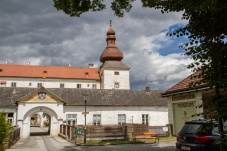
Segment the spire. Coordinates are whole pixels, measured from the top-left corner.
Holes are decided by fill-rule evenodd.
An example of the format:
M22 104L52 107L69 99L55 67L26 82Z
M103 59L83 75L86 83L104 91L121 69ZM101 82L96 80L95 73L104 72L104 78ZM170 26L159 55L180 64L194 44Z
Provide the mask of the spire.
M110 19L110 25L109 29L106 34L107 34L107 39L106 37L107 45L106 49L105 49L100 57L100 61L103 62L108 61L106 60L117 61L121 61L123 58L123 53L116 47L115 40L116 42L115 32L112 27L112 22Z

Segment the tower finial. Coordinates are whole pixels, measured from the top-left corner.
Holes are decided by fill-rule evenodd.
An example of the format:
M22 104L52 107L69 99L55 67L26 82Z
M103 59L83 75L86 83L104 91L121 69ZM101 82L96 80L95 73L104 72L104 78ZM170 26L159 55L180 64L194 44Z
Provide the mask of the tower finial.
M112 26L112 20L110 20L110 26Z

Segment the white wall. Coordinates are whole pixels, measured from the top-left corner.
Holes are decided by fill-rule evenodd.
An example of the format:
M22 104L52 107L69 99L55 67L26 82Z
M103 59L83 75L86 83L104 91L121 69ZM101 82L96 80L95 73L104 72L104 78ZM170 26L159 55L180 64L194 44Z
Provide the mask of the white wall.
M93 114L101 114L101 124L118 124L118 114L126 114L126 122L129 123L142 123L142 114L149 114L149 125L152 126L164 126L169 123L168 122L168 108L166 107L144 107L136 106L138 107L130 106L118 106L114 107L106 106L87 106L87 112L89 112L86 117L87 125L92 125L93 118ZM85 119L84 114L81 113L84 112L85 108L84 106L79 106L75 107L71 106L65 106L64 109L64 113L63 120L66 121L66 115L69 114L77 114L77 125L84 125L84 121Z
M63 107L63 103L55 102L49 102L51 103L43 102L22 102L18 104L18 115L17 119L19 127L21 127L21 138L25 138L29 137L30 131L30 119L32 115L37 113L42 112L47 113L49 116L50 114L51 120L50 135L55 136L57 136L59 131L59 125L62 124Z
M92 84L96 84L98 90L99 88L100 90L100 82L96 80L92 80L68 79L52 79L34 78L2 78L1 76L0 81L5 81L8 83L5 85L1 85L1 87L11 87L11 83L14 82L16 82L16 87L22 87L33 88L37 88L38 83L42 83L42 85L46 88L60 88L60 83L63 83L66 89L67 88L77 88L77 84L81 84L81 88L91 88L92 90ZM31 86L28 84L31 83ZM89 87L88 85L89 83Z
M103 89L113 89L114 87L114 83L117 82L121 85L120 86L119 88L114 88L117 89L128 89L129 91L130 87L129 72L129 71L116 70L112 70L108 69L110 70L105 69L104 71L103 69ZM120 75L114 75L115 71L120 73L118 74Z
M196 102L196 106L198 106L202 104L202 91L197 91L199 92L192 92L191 94L194 94L195 96L194 98L188 99L184 99L176 101L172 101L172 96L167 97L168 103L168 114L169 124L172 124L173 126L173 135L176 135L175 125L179 123L175 123L174 116L174 112L177 112L173 110L173 103L180 103L191 102L195 101ZM202 108L197 107L196 109L196 113L193 114L198 114L203 112L203 108L201 107ZM176 95L174 95L174 97L179 96L185 95L186 94L186 95L191 93L183 93L182 94ZM203 117L197 116L193 117L197 119L202 118Z

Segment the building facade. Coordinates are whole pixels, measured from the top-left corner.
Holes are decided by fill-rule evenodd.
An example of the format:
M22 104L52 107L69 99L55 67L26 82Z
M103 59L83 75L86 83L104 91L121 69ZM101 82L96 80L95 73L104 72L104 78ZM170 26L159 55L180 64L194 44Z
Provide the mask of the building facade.
M4 64L0 64L0 112L7 112L7 120L14 125L21 127L21 137L26 138L30 136L30 126L34 125L43 126L48 125L49 129L50 135L58 135L60 124L79 125L84 125L85 119L84 115L86 115L88 125L106 125L111 124L134 123L146 124L150 126L166 126L168 123L168 113L167 100L161 97L162 91L150 90L148 86L145 90L130 90L129 70L130 68L120 61L123 59L123 54L116 46L116 41L115 32L110 24L106 39L107 46L101 55L99 60L103 63L99 68L95 68L91 63L88 68L77 68L70 66L40 66L26 65ZM88 95L86 103L83 97L84 93ZM85 104L86 106L86 113L85 110Z
M190 87L189 85L193 82L195 82L199 80L200 79L190 78L194 75L199 73L193 73L193 74L187 77L167 90L167 91L162 94L163 97L167 98L168 104L168 114L169 124L173 125L173 135L177 135L183 126L185 122L190 120L197 119L201 119L205 117L200 116L201 113L205 113L204 111L208 110L209 107L206 105L207 97L208 96L213 93L206 85L202 85L194 87Z

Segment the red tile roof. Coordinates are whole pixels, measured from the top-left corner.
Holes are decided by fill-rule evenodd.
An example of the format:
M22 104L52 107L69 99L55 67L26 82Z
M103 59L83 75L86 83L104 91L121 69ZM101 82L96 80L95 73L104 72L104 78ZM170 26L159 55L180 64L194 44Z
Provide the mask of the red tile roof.
M78 68L74 67L58 66L44 66L26 65L6 64L0 64L0 77L21 77L40 78L53 78L72 79L87 79L100 80L99 74L98 71L100 69L96 68Z

